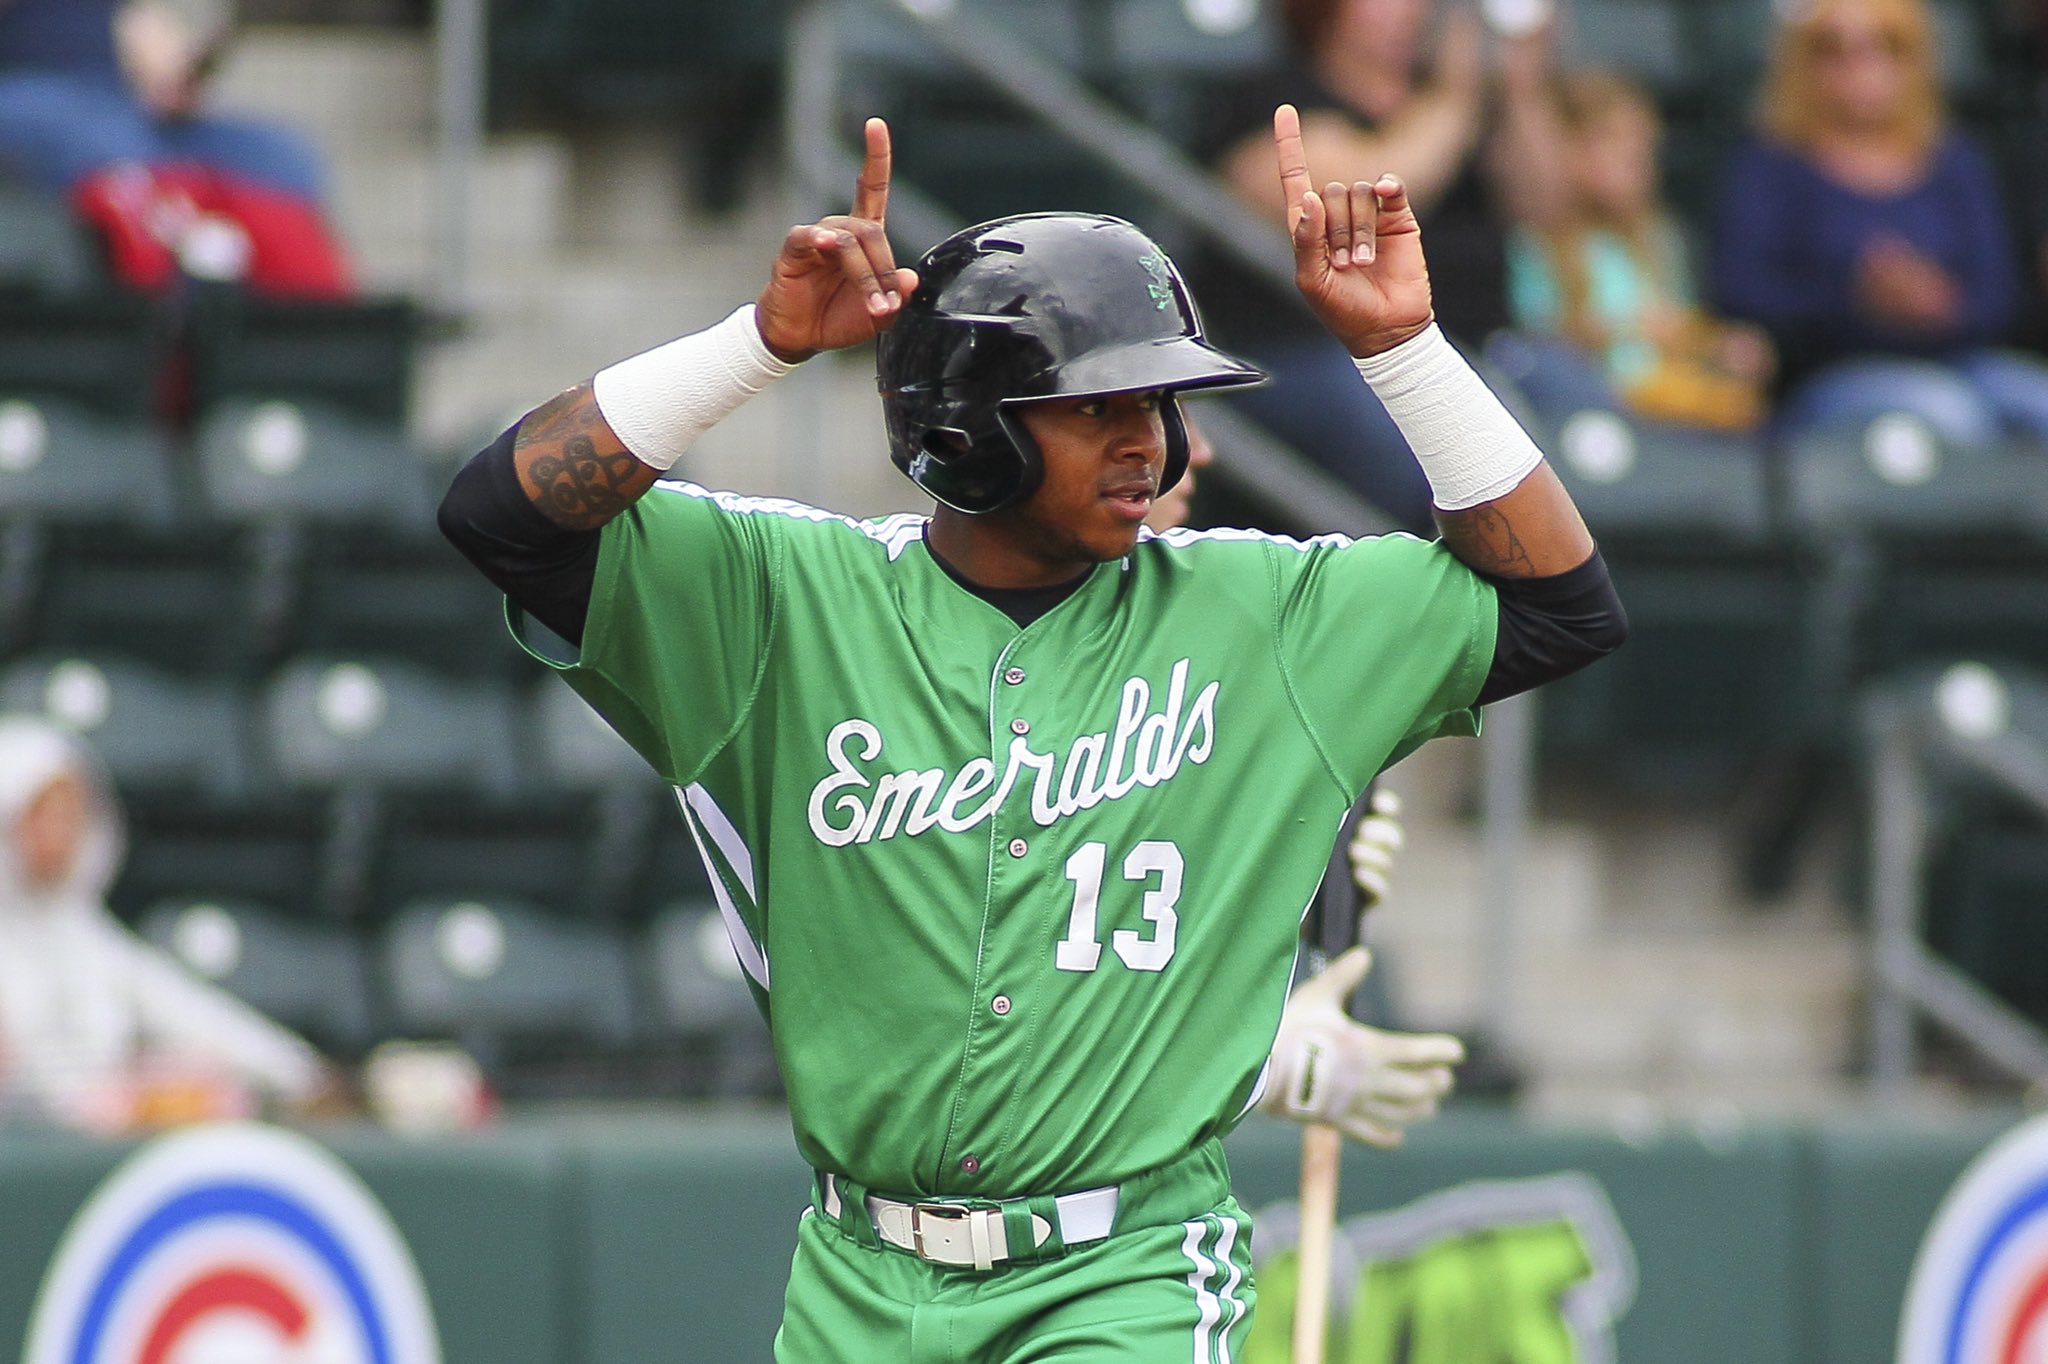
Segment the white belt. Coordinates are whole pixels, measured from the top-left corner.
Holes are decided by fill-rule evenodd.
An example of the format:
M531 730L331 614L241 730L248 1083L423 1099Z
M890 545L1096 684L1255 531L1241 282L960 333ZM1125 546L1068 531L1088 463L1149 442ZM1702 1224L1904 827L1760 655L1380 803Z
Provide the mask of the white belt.
M943 1201L908 1203L870 1194L865 1201L870 1220L881 1240L936 1264L986 1271L1013 1258L1002 1208L975 1208ZM1056 1196L1052 1201L1062 1243L1070 1247L1106 1238L1113 1228L1120 1192L1115 1185ZM823 1175L825 1216L838 1219L843 1207L835 1175ZM1030 1218L1034 1248L1045 1244L1052 1230L1045 1219L1035 1214Z

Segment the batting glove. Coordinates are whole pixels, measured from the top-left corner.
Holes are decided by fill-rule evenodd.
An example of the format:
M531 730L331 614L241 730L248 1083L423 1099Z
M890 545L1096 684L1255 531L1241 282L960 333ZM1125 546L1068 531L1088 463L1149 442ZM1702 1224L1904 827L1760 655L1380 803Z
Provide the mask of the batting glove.
M1452 1068L1465 1058L1460 1040L1445 1034L1418 1035L1381 1030L1359 1024L1343 1012L1343 1004L1370 970L1371 953L1355 946L1296 989L1287 1002L1269 1065L1267 1086L1259 1107L1272 1115L1304 1123L1323 1123L1367 1144L1388 1149L1401 1144L1406 1126L1433 1115L1454 1084Z
M1393 861L1404 845L1405 835L1400 819L1401 802L1396 793L1381 788L1373 793L1369 812L1357 825L1347 851L1354 881L1361 895L1361 911L1383 901L1388 894Z

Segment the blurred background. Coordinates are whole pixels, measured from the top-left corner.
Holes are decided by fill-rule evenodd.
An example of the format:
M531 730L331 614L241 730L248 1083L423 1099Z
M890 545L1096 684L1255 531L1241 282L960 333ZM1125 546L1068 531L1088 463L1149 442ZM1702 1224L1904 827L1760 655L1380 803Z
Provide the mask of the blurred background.
M1434 745L1396 770L1410 845L1374 927L1385 1020L1468 1036L1476 1054L1444 1125L1455 1161L1391 1176L1390 1189L1528 1165L1532 1134L1591 1131L1578 1165L1684 1157L1645 1187L1747 1190L1727 1247L1823 1236L1792 1217L1817 1167L1844 1211L1823 1229L1878 1259L1847 1298L1816 1291L1713 1358L1875 1358L1932 1200L1971 1152L2048 1090L2048 189L2048 9L2030 0L1497 0L332 0L137 5L0 2L0 710L39 716L90 744L120 800L129 845L105 904L140 939L307 1040L332 1063L321 1111L450 1131L522 1169L532 1132L627 1131L603 1157L646 1179L650 1151L702 1139L727 1161L779 1128L774 1064L674 797L506 636L495 595L434 533L431 508L456 466L526 410L613 360L714 321L753 294L786 227L844 207L863 116L888 117L898 149L890 228L902 260L967 222L1044 207L1109 211L1138 221L1184 265L1215 336L1275 371L1264 393L1190 405L1219 452L1194 498L1193 524L1362 533L1417 524L1415 480L1343 362L1294 305L1276 190L1260 187L1272 103L1302 103L1319 176L1406 175L1415 188L1447 329L1547 449L1599 537L1634 625L1622 655L1491 716L1482 742ZM821 357L704 438L689 478L865 515L918 507L885 455L869 354ZM574 1293L543 1349L477 1357L595 1357L612 1317ZM1649 1244L1695 1215L1624 1210L1656 1322ZM365 1059L456 1061L380 1098ZM1677 1328L1634 1358L1699 1359ZM138 1105L127 1130L186 1109Z

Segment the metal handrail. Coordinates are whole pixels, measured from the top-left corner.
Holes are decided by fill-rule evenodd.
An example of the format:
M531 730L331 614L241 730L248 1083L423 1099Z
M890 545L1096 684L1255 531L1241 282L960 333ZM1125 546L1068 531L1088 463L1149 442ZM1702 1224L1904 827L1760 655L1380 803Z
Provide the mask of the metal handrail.
M1872 702L1864 716L1870 756L1871 809L1868 856L1872 901L1870 968L1871 1083L1880 1094L1896 1098L1909 1087L1915 1067L1915 1018L1930 1018L2005 1071L2029 1084L2048 1084L2048 1031L2011 1007L1972 976L1927 948L1922 935L1926 871L1934 833L1929 762L1935 754L1986 780L2048 821L2048 756L2038 744L2008 733L1994 742L1962 739L1939 730L1935 719L1897 697Z

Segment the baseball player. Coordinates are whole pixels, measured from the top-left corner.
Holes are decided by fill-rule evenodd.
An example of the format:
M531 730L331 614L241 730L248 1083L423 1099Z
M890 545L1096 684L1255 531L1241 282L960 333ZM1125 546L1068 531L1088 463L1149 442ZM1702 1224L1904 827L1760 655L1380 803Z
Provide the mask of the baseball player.
M1293 109L1280 109L1274 131L1302 292L1406 431L1434 487L1443 539L1287 540L1248 531L1145 533L1141 522L1187 462L1179 393L1254 381L1258 371L1208 345L1176 267L1129 223L1078 214L1023 215L956 233L908 269L895 264L883 227L891 172L887 128L871 119L853 211L790 230L756 301L713 327L614 366L537 409L464 468L442 504L442 528L510 597L515 630L677 787L743 965L770 1022L799 1149L816 1171L812 1214L802 1220L776 1350L781 1360L1228 1360L1243 1344L1253 1300L1246 1218L1231 1194L1219 1140L1258 1099L1297 936L1341 821L1375 773L1432 736L1475 732L1478 705L1579 668L1620 642L1625 623L1589 534L1540 453L1434 328L1419 233L1398 179L1313 190ZM811 355L873 340L892 459L938 506L865 523L795 504L658 481L708 426ZM714 1196L677 1214L714 1237L723 1216Z

